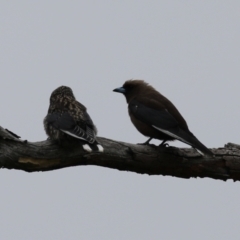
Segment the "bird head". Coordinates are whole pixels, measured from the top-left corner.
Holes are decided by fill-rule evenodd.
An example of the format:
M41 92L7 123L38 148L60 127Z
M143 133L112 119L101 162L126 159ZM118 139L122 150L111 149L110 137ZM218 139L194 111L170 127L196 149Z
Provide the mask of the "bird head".
M53 91L50 97L50 102L53 102L58 100L64 97L66 97L70 98L75 99L73 92L71 88L66 86L61 86L59 87Z
M117 88L112 91L116 92L121 93L126 97L127 102L128 102L132 99L139 94L143 94L150 88L152 88L149 84L142 80L129 80L125 82L122 87Z

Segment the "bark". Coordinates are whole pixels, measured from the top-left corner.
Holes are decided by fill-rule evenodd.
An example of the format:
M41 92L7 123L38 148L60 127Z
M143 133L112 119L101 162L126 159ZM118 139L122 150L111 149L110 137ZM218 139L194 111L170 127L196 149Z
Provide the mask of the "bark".
M191 148L160 147L153 145L146 146L127 143L99 137L98 140L104 148L104 153L95 152L89 153L83 150L80 144L68 147L62 147L49 140L38 142L29 142L20 140L18 136L7 130L0 127L0 167L10 169L14 169L23 170L27 172L43 171L47 171L69 167L84 165L93 165L144 174L155 175L168 175L182 178L201 177L206 177L223 180L232 179L235 181L240 179L240 145L230 143L226 144L224 148L211 149L215 155L214 157L206 156L202 156L195 150Z

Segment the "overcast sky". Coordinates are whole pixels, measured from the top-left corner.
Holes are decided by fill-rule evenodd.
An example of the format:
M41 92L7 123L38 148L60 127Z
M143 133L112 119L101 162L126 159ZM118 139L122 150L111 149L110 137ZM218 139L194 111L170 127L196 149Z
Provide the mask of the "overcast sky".
M240 143L240 95L240 2L236 0L228 1L186 1L138 1L130 0L114 1L18 1L2 1L0 5L0 87L1 126L9 129L30 141L40 141L46 139L42 121L48 110L50 93L60 85L66 85L72 88L77 99L84 104L97 127L100 136L131 143L143 142L148 140L136 130L128 118L126 101L122 95L112 92L113 88L120 87L127 79L134 78L144 79L174 103L188 123L190 129L200 141L210 148L223 147L227 142ZM49 240L80 239L129 240L162 239L166 240L179 239L212 240L239 239L240 227L240 188L238 182L207 179L183 179L165 176L151 176L92 166L82 166L47 172L29 173L21 171L1 169L0 177L1 203L0 226L0 239ZM170 144L180 147L187 146L176 141Z

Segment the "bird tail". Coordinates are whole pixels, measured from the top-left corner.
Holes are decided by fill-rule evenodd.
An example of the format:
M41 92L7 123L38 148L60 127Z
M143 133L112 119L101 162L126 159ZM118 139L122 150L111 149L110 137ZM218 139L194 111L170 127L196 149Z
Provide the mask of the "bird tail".
M214 156L214 154L193 135L190 131L188 132L185 131L181 129L179 129L178 135L181 139L182 140L178 139L181 141L192 146L192 147L196 149L201 152L203 156L205 154L209 156Z

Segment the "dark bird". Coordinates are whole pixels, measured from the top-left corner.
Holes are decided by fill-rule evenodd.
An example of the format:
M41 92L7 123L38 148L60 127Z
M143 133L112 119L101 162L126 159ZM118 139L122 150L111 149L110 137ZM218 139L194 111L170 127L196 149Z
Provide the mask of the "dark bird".
M96 139L97 130L92 120L88 114L86 107L76 100L74 96L73 92L71 88L65 86L61 86L56 89L52 93L50 97L50 104L47 115L44 119L44 126L46 133L50 139L58 141L59 143L68 142L73 142L77 139L88 143L83 145L83 148L90 153L93 149L103 153L103 148Z
M185 120L175 106L165 97L157 91L151 86L142 80L127 80L122 87L115 89L112 91L121 93L125 95L128 106L128 111L132 122L139 132L148 137L151 137L143 144L148 144L153 138L162 140L164 141L159 145L163 146L166 141L171 141L176 139L185 143L200 151L202 153L213 156L213 153L198 140L190 131Z

